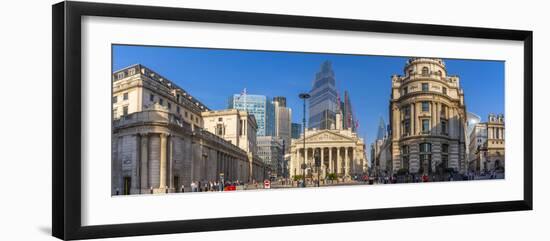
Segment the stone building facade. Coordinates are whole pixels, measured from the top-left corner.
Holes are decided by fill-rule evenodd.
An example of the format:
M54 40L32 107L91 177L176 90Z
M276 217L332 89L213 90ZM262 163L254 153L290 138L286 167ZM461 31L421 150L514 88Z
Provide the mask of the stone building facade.
M469 170L479 173L482 172L487 172L497 170L504 170L505 164L505 136L504 115L502 114L497 115L489 114L487 122L477 124L476 127L470 136L470 147L471 155Z
M248 180L252 178L248 157L247 151L232 143L204 129L203 112L210 111L206 106L177 85L155 72L141 65L133 65L112 73L113 89L112 155L111 190L112 195L123 194L162 193L180 191L183 184L188 192L192 181L213 181L220 179L219 173L224 173L225 180Z
M303 175L302 164L306 163L305 175L316 179L318 170L321 179L325 178L327 174L334 173L341 177L348 178L354 175L363 175L367 170L368 166L365 154L365 145L363 139L358 136L351 128L343 129L341 124L342 118L341 114L336 114L336 125L333 124L331 129L306 129L305 135L303 135L298 139L293 139L291 146L291 156L289 168L289 176ZM320 171L315 166L315 156L318 153L321 163ZM304 138L306 143L304 148Z
M400 168L410 173L432 173L442 169L451 168L456 171L465 172L467 163L466 158L465 136L466 110L464 99L464 93L460 86L460 78L448 74L443 60L428 58L411 58L406 63L403 76L397 75L392 76L392 88L390 104L392 171L396 173Z
M245 111L234 109L226 109L228 110L208 111L202 112L201 115L203 119L205 129L239 147L247 153L248 167L251 174L249 181L254 180L263 180L263 178L267 176L269 165L262 161L258 154L257 137L256 133L257 127L255 116ZM245 181L248 179L240 179L240 181Z

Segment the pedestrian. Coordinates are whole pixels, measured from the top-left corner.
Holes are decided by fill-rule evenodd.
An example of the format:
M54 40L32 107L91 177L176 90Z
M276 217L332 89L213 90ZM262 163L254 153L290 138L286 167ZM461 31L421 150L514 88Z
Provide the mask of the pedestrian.
M185 187L182 183L181 190L181 192L184 193L185 191Z

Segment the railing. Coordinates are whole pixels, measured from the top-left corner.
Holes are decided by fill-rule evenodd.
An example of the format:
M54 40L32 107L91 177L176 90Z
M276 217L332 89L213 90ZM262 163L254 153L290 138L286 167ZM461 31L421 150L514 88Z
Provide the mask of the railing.
M160 123L171 124L179 126L188 130L191 130L191 125L184 121L180 117L175 115L168 112L155 110L147 110L145 111L137 112L122 116L118 119L113 120L113 127L119 127L133 124L138 123L150 123L155 122Z

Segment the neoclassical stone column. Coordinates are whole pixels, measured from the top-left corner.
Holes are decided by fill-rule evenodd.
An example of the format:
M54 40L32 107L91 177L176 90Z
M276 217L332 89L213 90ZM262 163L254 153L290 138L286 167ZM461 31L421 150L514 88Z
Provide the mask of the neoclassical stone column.
M415 109L415 104L413 103L411 103L409 108L410 108L409 112L410 112L410 131L410 135L415 135L415 125L416 119L415 121L416 116Z
M167 164L167 149L166 151L167 143L167 134L161 133L160 136L160 172L159 179L160 177L159 188L163 190L166 186L166 182L167 176L166 178Z
M140 143L141 144L140 151L140 183L141 188L140 186L141 193L149 193L148 170L148 134L146 133L142 133L140 134L141 138Z
M332 147L329 147L329 173L335 172L334 171L333 167L332 152Z
M437 123L436 119L435 114L436 105L434 101L432 101L431 104L430 114L431 120L431 134L433 135L437 134Z
M440 114L441 110L442 106L441 108L441 103L437 103L436 106L437 107L436 110L436 120L438 124L437 127L437 134L442 134L441 119Z
M169 151L168 155L169 167L168 172L169 174L168 183L169 181L168 185L170 188L171 189L175 188L173 185L173 181L174 177L173 172L174 165L173 161L174 149L174 137L175 136L171 135L168 140L170 141L168 143L169 147Z
M348 151L349 147L346 147L346 149L344 149L344 162L346 166L345 165L344 175L349 176L349 158Z
M322 147L320 148L320 152L321 158L320 156L321 163L320 170L317 170L321 172L321 176L323 176L323 178L326 172L326 168L324 160L324 149L326 148Z
M342 160L340 152L341 147L337 147L337 168L336 166L337 171L334 173L341 174L342 169L343 165L342 164Z
M305 148L304 151L304 163L308 164L309 163L308 156L308 148Z

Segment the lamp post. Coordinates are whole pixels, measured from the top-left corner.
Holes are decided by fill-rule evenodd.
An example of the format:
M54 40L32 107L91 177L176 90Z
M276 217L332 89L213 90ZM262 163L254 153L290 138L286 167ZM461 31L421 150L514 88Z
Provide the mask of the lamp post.
M306 132L305 134L306 128L306 116L305 118L306 112L306 99L310 98L311 96L310 94L306 93L300 93L299 96L300 99L303 99L303 141L304 157L304 161L302 165L301 164L302 172L302 186L305 187L305 176L306 162L305 158L306 156Z

